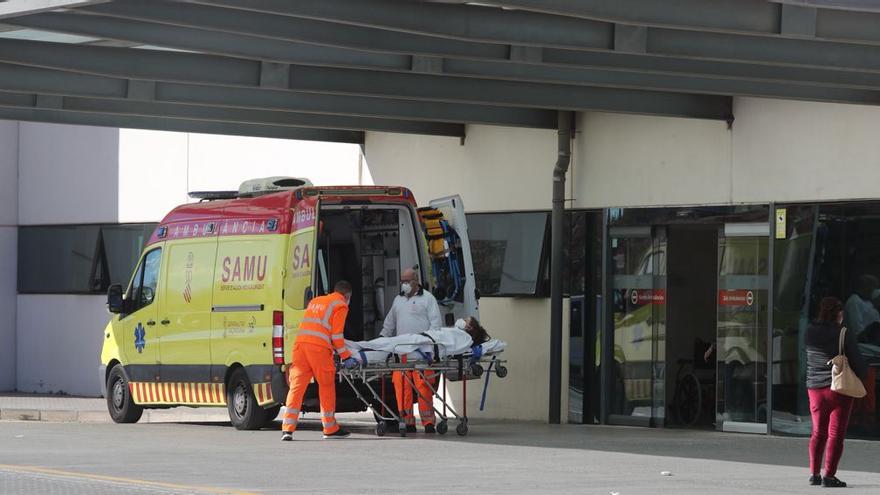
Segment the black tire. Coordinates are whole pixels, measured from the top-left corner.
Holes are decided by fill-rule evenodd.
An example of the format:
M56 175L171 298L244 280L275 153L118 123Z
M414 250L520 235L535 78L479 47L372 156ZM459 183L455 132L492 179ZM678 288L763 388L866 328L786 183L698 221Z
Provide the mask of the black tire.
M504 378L506 377L508 373L508 369L504 366L498 366L496 369L496 375L500 378Z
M143 413L143 407L135 404L131 396L128 379L124 372L121 364L117 364L111 370L107 382L107 397L106 397L109 413L114 422L119 423L136 423L141 417Z
M437 433L441 435L445 435L448 431L448 423L446 420L442 420L438 423L437 428Z
M468 426L466 422L461 422L457 425L456 429L456 433L460 436L466 436L468 433Z
M272 426L279 413L281 408L280 404L264 409L265 420L263 426L268 427Z
M240 368L233 372L227 385L227 407L231 423L238 430L258 430L266 423L266 410L259 406L251 385L244 369Z
M384 437L387 432L387 426L385 422L383 421L384 422L379 422L376 426L376 435L379 437Z

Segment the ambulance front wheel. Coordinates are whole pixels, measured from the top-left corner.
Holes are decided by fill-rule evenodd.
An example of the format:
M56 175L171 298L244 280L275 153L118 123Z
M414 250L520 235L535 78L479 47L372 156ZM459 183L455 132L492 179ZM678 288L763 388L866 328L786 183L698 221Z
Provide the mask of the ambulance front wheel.
M107 401L109 414L115 423L135 423L141 418L143 411L143 407L135 404L131 395L130 390L129 382L124 372L121 364L117 364L112 368L107 380Z
M230 420L235 428L241 430L255 430L261 428L266 422L266 411L258 403L244 368L238 368L233 373L227 386L227 403Z

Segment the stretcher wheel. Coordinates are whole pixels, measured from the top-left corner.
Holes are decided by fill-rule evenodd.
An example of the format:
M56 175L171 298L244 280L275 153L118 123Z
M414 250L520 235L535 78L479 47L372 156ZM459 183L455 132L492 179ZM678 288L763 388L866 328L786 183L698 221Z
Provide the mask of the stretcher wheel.
M476 364L471 365L470 370L471 375L478 378L482 375L484 371L483 367L479 364L474 363Z
M448 431L448 424L446 420L442 420L438 423L437 428L437 432L441 435L445 435Z
M503 378L507 376L508 372L508 369L504 366L500 365L496 367L496 374L499 378Z
M456 433L460 436L466 436L468 432L468 427L467 423L463 422L462 422L457 425L456 429Z
M406 424L404 423L400 423L398 429L399 433L401 437L406 437L407 435Z
M387 433L387 427L386 423L383 421L379 423L377 423L375 431L377 436L382 437Z

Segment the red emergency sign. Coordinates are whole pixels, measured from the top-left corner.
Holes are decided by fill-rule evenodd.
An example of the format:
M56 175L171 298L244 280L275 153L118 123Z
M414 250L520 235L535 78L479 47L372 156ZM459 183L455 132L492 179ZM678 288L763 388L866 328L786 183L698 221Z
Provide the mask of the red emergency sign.
M666 293L664 289L631 289L630 298L632 304L666 304Z
M722 306L752 306L754 303L754 294L752 290L744 289L734 289L730 290L720 290L719 295L718 304Z

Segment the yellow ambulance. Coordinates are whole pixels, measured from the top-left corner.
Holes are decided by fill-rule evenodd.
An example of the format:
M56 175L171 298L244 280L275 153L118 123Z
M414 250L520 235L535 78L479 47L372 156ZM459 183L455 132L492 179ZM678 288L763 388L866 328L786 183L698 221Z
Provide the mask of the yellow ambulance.
M257 429L275 419L288 391L286 375L301 317L310 298L330 292L335 282L345 278L355 287L344 337L358 341L376 337L397 292L401 269L417 267L425 284L439 300L448 325L460 317L477 314L477 299L463 206L459 196L438 199L418 211L412 193L404 187L364 186L314 187L305 179L273 177L247 181L236 191L191 194L201 201L176 207L159 224L146 245L127 288L117 284L108 289L108 308L113 317L104 331L100 376L110 415L118 423L138 422L144 408L162 408L180 405L227 407L231 423L238 429ZM338 412L366 410L351 391L338 386ZM312 383L303 406L304 411L318 411L317 391Z

